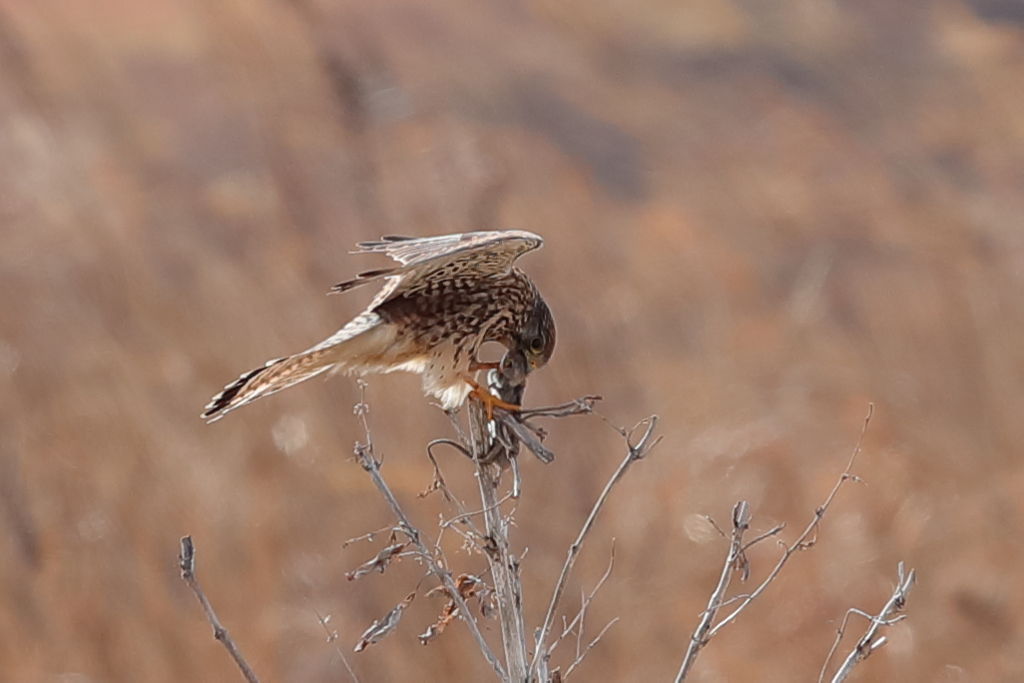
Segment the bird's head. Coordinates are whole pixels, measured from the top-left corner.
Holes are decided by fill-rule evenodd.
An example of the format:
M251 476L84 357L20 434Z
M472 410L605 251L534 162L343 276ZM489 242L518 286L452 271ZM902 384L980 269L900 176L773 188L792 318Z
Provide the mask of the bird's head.
M556 338L555 324L549 308L539 295L526 319L525 323L513 340L513 344L509 349L509 356L522 355L527 367L526 372L531 372L547 364L553 354Z

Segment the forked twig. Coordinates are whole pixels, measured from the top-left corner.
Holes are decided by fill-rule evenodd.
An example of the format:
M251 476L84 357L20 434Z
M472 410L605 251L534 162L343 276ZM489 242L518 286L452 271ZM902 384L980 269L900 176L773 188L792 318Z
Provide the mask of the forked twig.
M360 383L362 394L355 412L360 417L364 432L366 444L356 443L355 453L360 463L370 476L374 484L382 495L398 521L403 534L409 538L432 574L441 582L450 598L455 602L463 619L484 656L502 682L507 680L504 668L489 647L469 609L454 582L451 575L438 561L428 548L419 529L413 526L380 473L380 464L373 453L372 440L366 415L368 408L365 402L365 385Z
M749 503L740 500L733 508L732 517L732 532L730 538L730 547L717 584L711 595L697 627L691 636L690 643L676 679L676 683L683 682L701 649L706 645L710 638L709 634L718 611L724 602L724 598L733 572L740 568L745 572L746 564L744 553L743 535L749 529L750 517Z
M355 411L362 424L366 444L356 443L355 453L360 463L368 473L398 521L395 528L408 537L412 546L451 597L454 611L465 620L488 662L503 681L525 681L528 673L527 645L523 620L521 587L519 579L519 558L509 551L508 533L511 517L503 516L501 506L511 498L518 498L517 452L520 444L524 444L547 463L555 456L540 443L546 434L529 420L546 416L556 418L593 412L593 405L600 397L588 396L556 406L527 409L512 414L499 408L487 415L477 400L469 401L469 429L464 431L454 413L449 413L457 439L438 439L428 445L427 454L434 469L434 480L421 496L440 490L445 501L455 507L458 514L446 521L442 519L440 530L453 529L485 553L493 582L493 594L501 624L506 660L504 667L488 646L443 560L439 536L430 552L427 537L410 523L382 476L380 462L374 454L366 413L365 384L359 383L363 395ZM480 510L468 510L462 500L450 491L433 448L441 444L450 446L475 463L482 504ZM489 383L491 391L507 403L520 403L524 384L510 384L507 377L492 372ZM504 467L510 467L515 478L511 492L503 497L497 494ZM641 457L651 447L649 431L634 449ZM480 530L472 520L482 515L487 530ZM377 565L375 561L368 564L374 569Z
M559 405L534 408L525 408L519 411L518 414L523 420L535 417L550 417L557 418L591 413L596 402L603 400L601 395L587 395Z
M908 593L915 580L915 571L911 570L907 575L904 571L904 564L899 562L897 572L897 583L889 599L877 615L870 615L854 609L848 611L837 634L836 638L824 663L818 679L819 683L823 681L829 664L844 634L849 618L853 614L864 616L870 622L868 627L832 678L830 683L843 683L854 667L887 642L886 636L878 637L879 630L904 619L905 615L897 614L904 609Z
M215 639L223 644L233 659L248 683L258 683L258 679L245 660L225 628L221 625L214 612L212 607L201 588L195 576L195 549L191 536L184 536L180 540L179 566L182 578L194 593L204 612L207 620L213 629Z
M567 679L570 674L576 669L590 651L603 637L608 630L621 619L616 617L605 625L595 638L588 643L588 644L567 669L562 676L562 680Z
M787 547L775 566L763 582L728 615L712 628L708 635L709 638L713 637L720 629L735 619L742 610L754 599L763 592L774 579L794 552L810 547L814 543L807 540L816 532L821 520L828 510L840 489L846 481L851 480L859 481L858 477L852 473L852 469L861 450L865 435L873 414L873 404L869 404L868 412L863 423L860 435L846 467L821 506L815 510L812 520L796 540Z
M422 497L435 490L440 490L445 500L457 507L458 515L446 521L442 521L439 526L440 532L434 546L438 550L443 533L447 528L452 528L475 547L481 550L486 538L473 522L472 517L483 513L483 511L471 511L467 510L461 499L451 492L441 471L440 465L432 449L438 445L448 445L467 457L472 458L472 454L457 442L446 439L436 439L428 444L426 451L434 470L434 480L430 488L418 496ZM454 527L457 523L467 526L468 532Z
M845 469L841 474L821 506L816 509L810 522L794 542L786 546L781 556L766 578L749 594L723 602L724 592L721 582L724 578L727 587L731 572L737 559L743 557L742 549L776 532L775 528L743 547L741 531L740 536L739 556L733 553L736 542L736 511L740 506L734 507L734 529L730 546L719 584L713 592L708 608L703 614L697 629L691 637L686 653L674 683L682 683L689 671L698 652L725 626L734 621L743 610L772 584L789 559L795 552L809 548L815 543L812 536L817 530L822 519L831 505L841 487L849 480L860 481L852 470L861 449L865 435L873 414L873 404L869 404L859 437ZM717 623L711 624L719 609L735 600L740 603Z
M604 573L589 594L583 596L581 602L581 608L574 618L566 624L564 626L561 633L548 649L548 655L550 656L558 645L567 637L578 624L580 629L579 633L582 633L582 624L586 611L598 592L610 576L613 569L615 557L614 546L613 546L608 565Z
M625 434L628 448L627 454L607 483L595 502L578 535L570 547L557 582L542 625L536 634L535 649L528 674L533 675L542 659L546 660L550 654L545 644L564 590L583 543L594 524L597 516L607 499L613 487L619 482L631 465L644 457L657 445L661 437L654 438L653 434L658 420L657 416L651 416L637 425L633 432L645 425L643 433L635 445L630 441L629 434Z
M522 443L541 460L546 463L550 463L554 458L554 454L542 444L543 430L531 424L528 420L539 417L547 417L558 418L592 413L595 402L602 400L600 396L593 395L582 397L560 405L528 409L523 409L514 414L499 409L495 411L494 418L508 429Z

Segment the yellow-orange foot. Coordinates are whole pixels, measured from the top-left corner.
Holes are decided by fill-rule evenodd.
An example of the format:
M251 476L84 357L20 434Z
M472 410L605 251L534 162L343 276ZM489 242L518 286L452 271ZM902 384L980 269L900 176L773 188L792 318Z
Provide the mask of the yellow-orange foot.
M484 388L471 378L466 377L465 380L472 388L470 395L478 399L484 406L487 419L490 420L493 418L493 408L498 407L510 412L517 412L521 410L521 406L513 404L503 401Z

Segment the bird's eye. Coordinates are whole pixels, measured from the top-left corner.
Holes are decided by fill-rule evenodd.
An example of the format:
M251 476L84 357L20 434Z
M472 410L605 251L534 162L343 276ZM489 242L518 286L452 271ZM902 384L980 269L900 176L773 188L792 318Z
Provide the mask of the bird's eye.
M542 338L538 336L531 339L530 344L530 350L535 353L541 352L543 348L543 342Z

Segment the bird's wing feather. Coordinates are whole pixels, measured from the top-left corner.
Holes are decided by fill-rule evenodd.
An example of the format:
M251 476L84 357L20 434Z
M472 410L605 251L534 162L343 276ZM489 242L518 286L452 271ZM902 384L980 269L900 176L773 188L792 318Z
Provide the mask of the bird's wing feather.
M514 260L523 254L542 245L542 239L535 234L523 231L488 231L420 238L414 238L398 236L387 236L378 241L361 242L357 245L360 249L356 253L383 253L405 266L416 265L437 259L447 260L471 252L490 252L502 259L500 267L507 271Z
M395 269L377 269L358 274L354 279L337 284L332 287L331 293L341 293L376 280L393 275Z
M469 274L484 277L508 273L516 259L525 253L540 247L543 242L539 236L525 231L477 232L422 238L387 236L378 241L358 243L359 250L353 253L383 253L402 265L395 268L371 271L361 274L354 279L334 286L332 292L342 292L372 281L384 279L390 280L375 299L370 308L418 286L443 271L452 275Z

